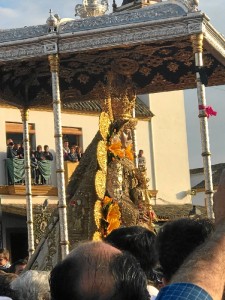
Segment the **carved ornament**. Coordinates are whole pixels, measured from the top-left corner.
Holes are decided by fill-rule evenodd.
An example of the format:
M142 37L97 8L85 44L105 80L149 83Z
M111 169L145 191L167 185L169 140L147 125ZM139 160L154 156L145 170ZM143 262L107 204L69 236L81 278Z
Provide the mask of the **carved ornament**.
M97 148L97 158L100 169L106 174L107 170L107 152L106 143L103 141L99 141Z
M96 193L99 199L103 199L105 194L106 188L106 175L102 170L98 170L95 176L95 187Z
M99 127L100 133L104 141L105 140L106 140L109 133L109 127L111 123L110 118L109 120L109 115L107 113L103 112L104 113L101 113L99 120Z

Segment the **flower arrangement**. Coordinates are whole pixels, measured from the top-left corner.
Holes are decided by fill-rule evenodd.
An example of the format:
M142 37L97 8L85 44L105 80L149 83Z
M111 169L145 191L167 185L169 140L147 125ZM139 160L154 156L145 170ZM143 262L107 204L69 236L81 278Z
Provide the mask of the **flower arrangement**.
M94 211L95 209L95 221L97 226L100 231L100 235L103 237L107 236L112 230L117 229L120 225L121 223L120 218L121 220L121 215L118 203L114 200L111 198L107 196L105 196L102 201L98 200L97 202L96 200ZM94 239L98 239L99 235L99 234L95 233Z
M109 156L112 160L116 158L122 159L120 158L127 158L132 161L134 160L134 156L132 148L132 144L127 144L129 145L125 148L122 148L122 144L120 140L110 139L112 140L109 140L107 148L109 155Z

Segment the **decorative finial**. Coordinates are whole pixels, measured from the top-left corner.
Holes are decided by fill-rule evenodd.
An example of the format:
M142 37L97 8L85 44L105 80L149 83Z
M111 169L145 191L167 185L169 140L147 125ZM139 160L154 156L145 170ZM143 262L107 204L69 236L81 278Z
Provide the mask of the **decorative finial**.
M182 3L187 7L190 12L193 12L198 11L199 1L200 0L177 0L177 1Z
M199 0L195 0L191 1L193 2L193 7L196 12L198 9L199 4Z
M57 29L58 19L54 16L52 15L52 11L50 8L49 12L50 16L49 17L46 21L47 24L49 28L49 32L55 32Z

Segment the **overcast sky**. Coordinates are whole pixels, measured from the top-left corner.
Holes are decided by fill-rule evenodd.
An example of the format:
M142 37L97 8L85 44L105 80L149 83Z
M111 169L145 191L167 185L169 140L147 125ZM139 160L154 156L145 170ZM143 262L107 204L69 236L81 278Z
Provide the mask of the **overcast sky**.
M51 8L54 13L58 13L62 18L66 17L73 18L75 5L83 1L66 0L62 1L58 0L4 0L0 0L0 29L22 27L32 25L44 24L49 15L49 9ZM212 154L212 164L225 162L225 86L206 88L207 104L212 106L218 113L217 117L211 117L209 120L210 146ZM190 168L202 167L201 148L197 101L196 90L190 90L185 92L185 101L186 117L189 151L189 158ZM209 16L212 24L219 32L225 35L225 23L223 19L225 18L224 0L200 0L199 8ZM112 1L109 1L110 7L112 6ZM117 0L118 5L121 1Z

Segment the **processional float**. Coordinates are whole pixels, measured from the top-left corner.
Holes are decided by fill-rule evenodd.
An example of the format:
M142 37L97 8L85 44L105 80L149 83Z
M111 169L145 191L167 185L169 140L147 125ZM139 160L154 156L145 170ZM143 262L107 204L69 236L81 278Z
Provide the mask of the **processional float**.
M3 101L21 109L24 128L27 212L30 263L29 267L41 269L49 269L59 260L66 256L70 247L74 247L79 240L103 237L112 229L122 225L128 226L142 223L143 226L151 227L154 215L149 204L145 181L134 165L131 148L132 142L129 138L129 132L134 133L136 122L133 112L136 94L142 94L193 88L197 87L203 162L205 173L205 192L207 201L208 217L213 217L212 204L213 188L212 179L205 86L221 85L225 83L225 40L211 25L207 16L197 9L196 1L180 0L157 1L152 5L143 0L138 2L140 9L133 9L138 1L125 3L128 10L118 9L114 3L114 14L95 16L106 12L107 2L87 1L75 9L83 18L74 20L62 19L51 14L45 25L27 27L0 31L0 96ZM53 213L45 233L34 253L32 195L28 150L29 138L27 129L28 111L36 107L45 109L53 105L54 114L58 195L59 201L58 212ZM93 98L98 99L102 106L98 132L87 149L67 188L67 193L65 188L62 149L61 112L61 102L85 101Z

